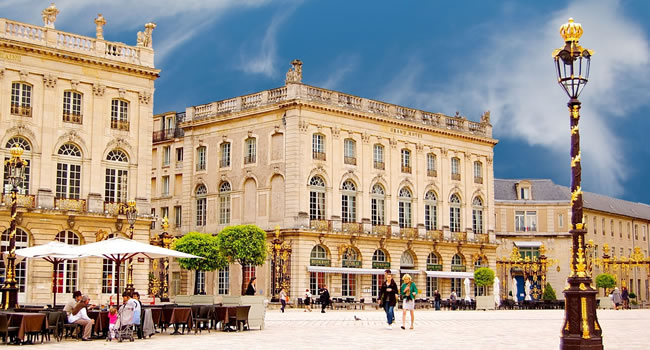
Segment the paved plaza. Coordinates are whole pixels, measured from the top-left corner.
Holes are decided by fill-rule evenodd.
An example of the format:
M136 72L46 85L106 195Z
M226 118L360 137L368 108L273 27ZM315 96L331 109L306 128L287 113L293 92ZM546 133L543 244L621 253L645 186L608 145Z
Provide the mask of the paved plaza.
M142 349L152 350L161 349L209 349L213 348L234 349L386 349L404 348L417 349L557 349L564 310L490 311L417 311L415 329L406 331L396 327L392 330L385 329L384 314L380 311L330 311L325 314L318 312L306 313L301 310L289 310L283 314L276 310L267 312L265 330L233 333L218 332L183 335L158 334L147 340L138 340L134 343L110 343L100 340L85 342L68 340L37 346L52 349ZM650 310L631 310L627 311L599 310L598 317L604 331L604 343L606 349L650 349L650 344ZM401 320L401 310L397 315ZM361 320L355 321L355 315Z

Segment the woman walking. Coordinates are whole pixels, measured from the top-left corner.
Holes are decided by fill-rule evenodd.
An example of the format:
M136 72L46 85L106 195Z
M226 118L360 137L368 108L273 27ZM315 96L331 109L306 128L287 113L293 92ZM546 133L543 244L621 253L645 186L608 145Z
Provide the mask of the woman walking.
M304 302L305 308L304 312L308 312L306 311L312 312L311 305L312 294L311 294L309 289L306 289L306 291L304 297Z
M249 282L246 290L245 295L255 295L256 293L256 277L252 277Z
M287 294L284 288L282 288L279 294L279 296L281 304L281 312L284 313L287 301Z
M395 319L394 314L394 307L396 306L397 300L398 287L393 279L391 271L387 269L384 273L385 281L382 285L380 289L378 297L378 301L379 305L383 307L386 314L388 324L387 329L392 329L392 322L393 324Z
M403 282L400 289L400 294L402 298L403 302L403 317L401 329L405 329L406 321L406 313L408 309L410 312L411 322L410 329L414 329L414 316L415 298L418 292L415 283L413 283L410 275L406 273L403 277Z

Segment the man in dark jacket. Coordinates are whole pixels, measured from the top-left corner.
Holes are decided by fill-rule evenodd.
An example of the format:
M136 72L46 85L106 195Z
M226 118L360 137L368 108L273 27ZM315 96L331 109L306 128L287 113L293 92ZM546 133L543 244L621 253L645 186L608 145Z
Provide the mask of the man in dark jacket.
M435 310L440 310L441 296L437 289L436 291L435 289L434 296L434 302Z
M325 308L329 305L330 301L330 295L326 285L323 285L321 291L320 296L320 300L322 308L321 313L325 313Z
M379 305L383 307L387 317L388 329L392 329L392 324L395 318L394 315L394 308L397 303L397 297L399 290L396 283L393 279L391 270L386 269L384 273L385 280L382 284L379 292L378 301Z

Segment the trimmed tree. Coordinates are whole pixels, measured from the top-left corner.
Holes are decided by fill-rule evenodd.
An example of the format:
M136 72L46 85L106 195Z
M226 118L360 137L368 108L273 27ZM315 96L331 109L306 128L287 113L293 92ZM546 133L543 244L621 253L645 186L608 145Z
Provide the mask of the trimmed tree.
M487 294L489 295L489 287L493 285L495 277L495 272L489 268L485 267L481 267L474 271L474 281L476 286L482 287L486 287Z
M187 258L179 258L178 261L181 268L195 271L195 278L198 277L198 271L213 271L228 266L228 262L219 251L216 237L210 234L195 232L189 232L171 245L173 250L202 257L205 259ZM195 289L195 294L202 292Z
M596 284L597 288L604 288L605 294L606 295L608 295L607 290L615 287L616 285L616 281L614 277L610 274L606 273L600 273L596 278Z
M557 300L556 295L556 294L550 283L547 283L544 290L542 297L543 301L544 300L554 301Z
M244 272L245 266L249 265L258 266L264 264L267 254L267 249L266 232L255 225L238 225L224 228L216 237L218 249L226 260L230 263L238 262L241 266L242 272L242 295L245 294L246 287L244 277Z

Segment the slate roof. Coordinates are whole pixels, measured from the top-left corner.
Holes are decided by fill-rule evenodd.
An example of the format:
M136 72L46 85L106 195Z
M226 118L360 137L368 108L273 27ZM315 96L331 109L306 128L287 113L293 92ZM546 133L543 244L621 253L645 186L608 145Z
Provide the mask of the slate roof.
M515 189L515 185L524 180L530 182L532 187L532 196L534 201L569 201L570 197L570 191L568 187L555 184L549 179L495 179L495 200L500 200L513 201L517 200L517 194ZM650 220L650 205L642 203L636 203L589 192L584 192L583 199L585 208L609 213Z

